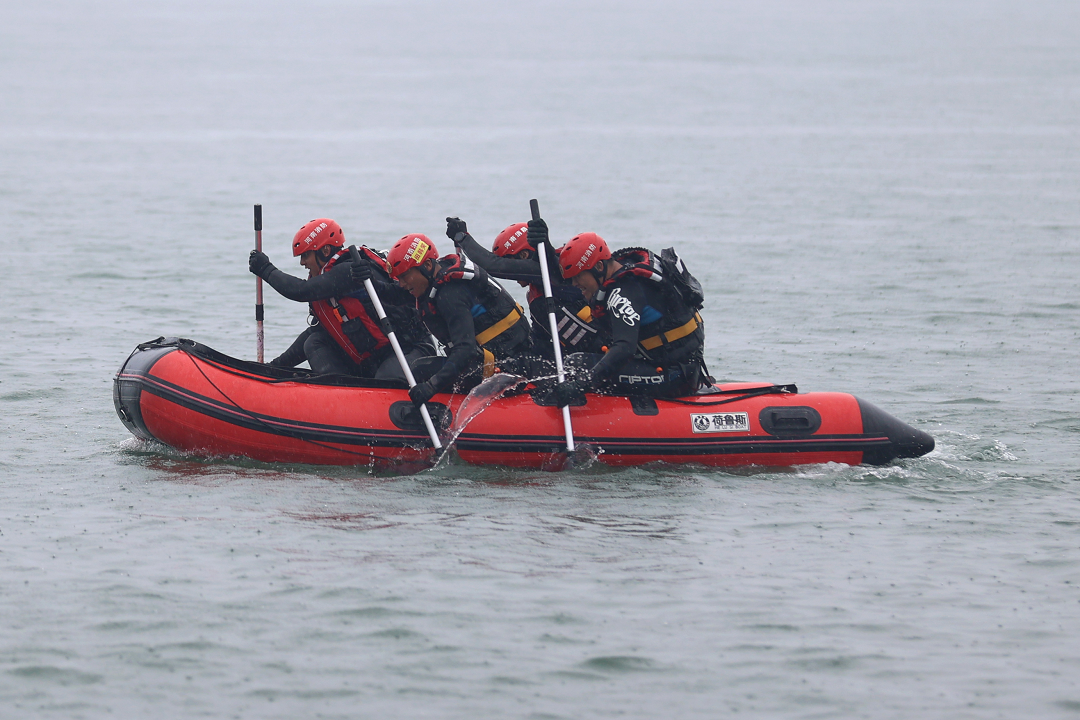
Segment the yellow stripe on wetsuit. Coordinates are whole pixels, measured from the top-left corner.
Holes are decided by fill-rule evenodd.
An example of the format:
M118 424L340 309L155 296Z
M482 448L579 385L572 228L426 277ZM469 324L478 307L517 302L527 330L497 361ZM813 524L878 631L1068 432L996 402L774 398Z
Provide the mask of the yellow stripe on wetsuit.
M666 342L670 343L687 336L693 333L699 326L701 319L699 314L695 312L695 315L685 324L666 333L648 338L639 342L641 347L647 350L651 350L661 346Z
M481 346L485 345L503 332L514 326L522 317L522 311L520 306L516 306L508 315L482 332L475 336L476 342Z

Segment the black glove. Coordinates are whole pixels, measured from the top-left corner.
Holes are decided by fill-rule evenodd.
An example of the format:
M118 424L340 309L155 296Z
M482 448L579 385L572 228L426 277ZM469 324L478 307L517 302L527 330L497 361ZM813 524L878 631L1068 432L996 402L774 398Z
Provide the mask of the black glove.
M363 284L364 281L372 279L372 271L369 263L363 259L358 262L352 263L351 270L351 277L353 281L359 284Z
M275 269L276 269L270 261L267 255L257 250L252 250L249 256L249 271L264 279Z
M589 389L589 385L587 381L580 379L576 379L559 383L554 389L553 395L558 407L563 407L568 405L574 400L580 397Z
M546 223L543 219L534 219L527 223L528 233L527 237L529 244L538 249L540 243L549 243L550 248L548 229Z
M466 223L457 217L446 217L447 225L446 235L457 244L458 241L458 236L463 235L468 233Z
M410 398L415 405L419 407L430 400L436 392L430 381L426 381L416 385L408 391Z

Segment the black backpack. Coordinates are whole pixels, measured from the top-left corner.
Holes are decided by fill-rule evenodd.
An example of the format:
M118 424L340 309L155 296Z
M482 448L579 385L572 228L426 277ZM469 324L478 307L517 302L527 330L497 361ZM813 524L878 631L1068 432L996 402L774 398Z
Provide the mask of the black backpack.
M682 300L691 308L696 311L703 307L704 295L701 284L687 269L683 261L674 248L666 248L661 251L660 256L662 275L672 283Z

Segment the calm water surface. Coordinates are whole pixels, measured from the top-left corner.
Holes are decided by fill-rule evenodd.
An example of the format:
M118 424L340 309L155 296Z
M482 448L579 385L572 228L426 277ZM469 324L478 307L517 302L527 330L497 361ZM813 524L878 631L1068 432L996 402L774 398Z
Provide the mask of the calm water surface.
M1080 379L1075 365L1080 347L1080 6L1071 2L603 2L507 4L410 2L0 2L0 215L5 243L0 272L0 717L481 718L678 717L1063 718L1080 716ZM264 204L266 247L273 261L300 274L286 243L311 216L336 217L351 241L386 247L406 232L425 232L441 247L444 216L460 214L480 240L525 217L535 196L557 240L594 229L615 245L677 246L706 287L709 367L721 379L796 382L804 390L852 391L938 439L931 456L880 468L825 466L732 472L665 466L542 474L451 464L415 475L197 459L135 442L114 416L111 377L136 343L161 335L185 335L240 358L254 356L251 204ZM304 306L267 296L268 353L278 354L303 326Z

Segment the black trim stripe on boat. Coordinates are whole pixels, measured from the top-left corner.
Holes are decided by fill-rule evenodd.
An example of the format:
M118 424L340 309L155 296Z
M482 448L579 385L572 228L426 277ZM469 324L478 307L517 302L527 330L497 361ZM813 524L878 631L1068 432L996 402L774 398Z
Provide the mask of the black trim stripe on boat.
M355 428L297 421L248 411L235 405L212 399L156 377L137 373L120 373L118 380L138 383L143 390L187 409L245 429L303 440L375 447L430 447L428 435L396 430L359 430ZM675 438L668 440L653 438L600 438L581 436L574 438L578 443L602 447L613 454L632 455L684 456L826 452L863 452L890 447L891 439L878 434L860 434L786 438L769 436L729 438ZM565 448L563 436L518 436L508 437L465 433L456 440L457 449L468 452L486 452L553 453Z
M417 447L432 446L428 435L396 430L359 430L355 428L298 421L257 413L195 393L180 386L153 376L131 373L120 373L118 380L138 383L142 390L180 406L214 419L247 429L269 434L319 442L378 447Z
M601 439L575 435L575 440L578 444L599 446L609 453L620 455L660 455L683 456L825 452L861 452L890 447L891 439L876 435L828 435L811 438L743 437L720 440L716 439L676 438L660 441L655 438L635 438ZM456 445L460 451L483 452L519 452L524 453L557 452L565 448L565 438L559 436L503 437L463 433L457 440Z

